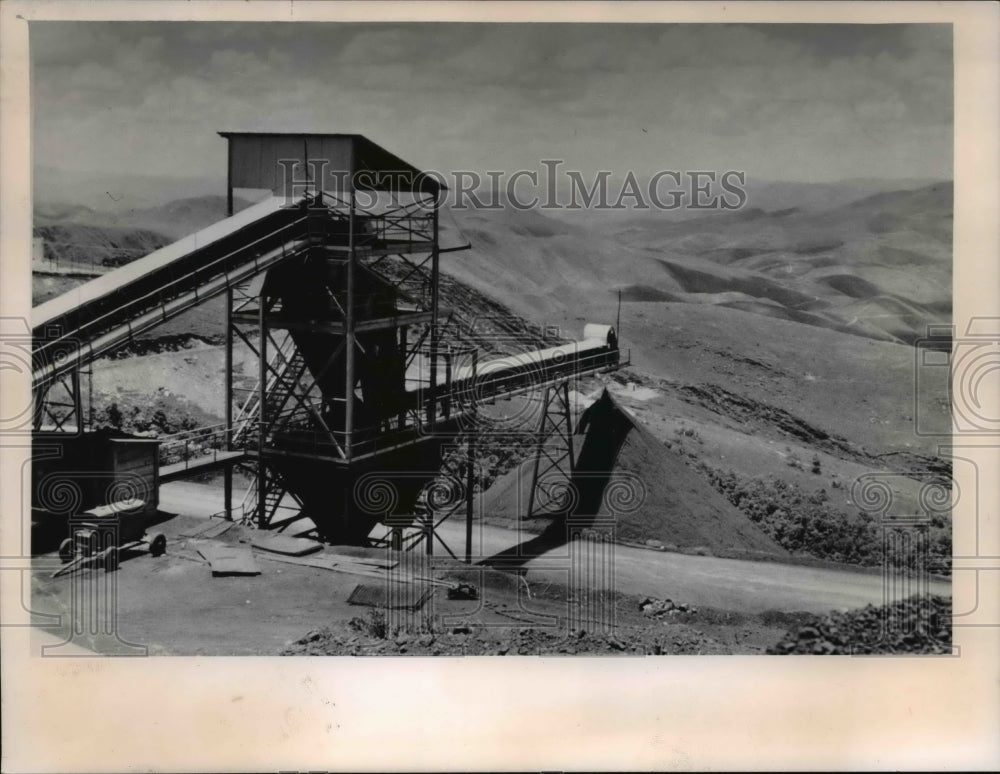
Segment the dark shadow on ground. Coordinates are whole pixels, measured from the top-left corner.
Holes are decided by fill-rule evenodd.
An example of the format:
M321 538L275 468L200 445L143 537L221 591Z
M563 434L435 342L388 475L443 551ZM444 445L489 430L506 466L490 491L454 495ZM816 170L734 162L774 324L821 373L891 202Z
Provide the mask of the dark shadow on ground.
M553 513L551 522L542 533L483 560L483 565L516 570L531 559L564 545L579 531L607 526L606 517L600 520L606 487L613 473L622 447L629 433L634 427L626 415L615 407L606 389L599 399L581 415L576 431L577 435L583 435L574 467L570 497L572 504L566 511Z

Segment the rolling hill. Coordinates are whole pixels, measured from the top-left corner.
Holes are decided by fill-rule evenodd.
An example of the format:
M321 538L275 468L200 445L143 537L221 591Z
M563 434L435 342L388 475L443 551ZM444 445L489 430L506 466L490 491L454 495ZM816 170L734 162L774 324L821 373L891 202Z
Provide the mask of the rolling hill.
M818 498L830 509L854 517L858 509L850 493L851 480L870 472L902 474L898 501L914 507L921 480L948 469L939 457L938 438L914 434L914 418L919 409L945 422L949 411L946 374L927 375L917 392L914 341L929 323L950 321L952 185L948 182L896 190L859 190L853 199L842 189L795 188L768 201L785 206L769 209L761 206L685 219L654 213L609 217L601 213L575 213L573 218L517 209L452 211L442 215L445 245L470 241L473 249L442 254L442 304L468 315L495 315L508 327L534 323L559 325L565 337L579 338L584 322L614 322L621 291L620 340L631 356L631 366L601 380L638 429L622 460L628 471L630 458L653 478L670 480L661 503L667 512L663 542L725 551L738 536L734 506L706 488L705 481L779 481L803 499ZM115 400L142 403L159 388L190 400L210 416L222 413L217 385L222 354L216 344L224 331L222 302L217 298L145 336L203 339L176 352L125 358L95 367L95 386ZM222 197L199 197L111 215L71 204L36 207L36 229L103 229L107 240L123 237L114 229L153 229L165 239L187 233L223 216ZM52 295L80 280L39 275L34 286ZM687 467L672 458L651 472L657 444L668 445ZM940 556L950 557L950 523L939 526ZM768 547L752 530L736 541L763 551ZM729 526L705 533L700 517ZM645 539L639 524L629 539ZM788 204L799 193L802 205Z
M614 225L575 223L513 209L452 212L458 230L473 243L472 251L445 256L444 269L473 286L502 293L520 313L561 317L572 309L591 308L607 314L620 290L624 302L684 302L726 307L879 340L911 343L924 334L927 324L949 320L951 309L951 254L952 184L938 183L923 188L879 193L829 209L807 210L793 207L770 212L757 208L712 214L680 221L648 213Z

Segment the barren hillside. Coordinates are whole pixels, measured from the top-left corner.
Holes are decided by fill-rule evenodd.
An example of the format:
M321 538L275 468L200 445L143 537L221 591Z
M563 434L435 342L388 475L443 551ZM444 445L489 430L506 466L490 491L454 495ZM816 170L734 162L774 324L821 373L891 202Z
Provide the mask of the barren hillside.
M872 472L902 474L897 494L904 507L914 506L921 482L948 471L948 463L938 458L937 439L913 432L918 410L943 420L949 411L945 374L925 374L917 391L914 340L928 323L950 320L951 184L937 184L915 189L885 192L825 207L744 210L685 220L644 216L614 221L561 218L515 210L456 212L442 218L446 241L471 240L472 250L442 255L442 303L466 318L492 317L499 332L521 338L523 348L542 345L532 325L557 324L565 337L578 338L585 322L615 320L618 291L622 291L621 342L631 355L631 366L613 377L577 386L584 393L606 386L640 431L637 458L649 462L658 443L671 455L651 477L672 482L660 505L666 509L662 543L727 551L740 543L739 530L705 533L698 522L699 507L725 524L739 511L759 525L746 524L748 548L776 545L791 552L843 561L845 544L857 545L852 562L872 557L875 525L859 521L850 486L857 477ZM221 417L222 407L217 392L221 363L222 306L216 299L156 330L138 350L149 354L98 363L94 381L105 405L165 401L192 416ZM174 203L145 212L138 222L160 224L164 233L181 234L220 216L219 201L205 198ZM516 470L502 476L531 446L512 439L511 449L496 455L497 470L482 484L509 487L519 476ZM950 551L950 519L934 526L932 555L945 567ZM38 275L35 290L49 295L68 289L77 279ZM71 224L99 216L69 207L63 214ZM773 492L770 510L759 498ZM802 532L820 537L802 542ZM630 538L647 535L637 527Z

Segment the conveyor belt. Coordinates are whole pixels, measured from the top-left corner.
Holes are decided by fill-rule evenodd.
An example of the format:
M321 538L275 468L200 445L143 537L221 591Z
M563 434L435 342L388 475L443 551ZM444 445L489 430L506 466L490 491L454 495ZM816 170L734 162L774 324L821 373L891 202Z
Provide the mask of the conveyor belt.
M307 238L305 199L291 205L282 197L272 197L131 263L84 284L33 309L33 385L38 390L62 374L82 366L124 344L134 336L160 324L217 295L297 253Z
M272 197L131 263L95 279L36 308L33 314L33 379L35 390L43 390L55 379L109 353L144 332L304 251L310 236L309 196L290 204L282 197ZM404 389L405 397L398 410L424 409L426 401L439 401L474 391L482 398L512 394L557 380L614 367L620 362L614 331L609 326L587 325L582 341L480 362L474 379L470 365L459 365L449 379L439 372L434 394L422 388ZM314 372L324 370L330 354L325 350L316 353L302 352L307 359L312 355ZM242 424L253 424L257 411L244 415Z

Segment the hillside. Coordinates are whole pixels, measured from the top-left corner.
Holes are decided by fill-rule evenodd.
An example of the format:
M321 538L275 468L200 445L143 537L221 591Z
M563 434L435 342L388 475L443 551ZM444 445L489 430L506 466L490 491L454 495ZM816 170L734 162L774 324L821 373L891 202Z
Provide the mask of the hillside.
M451 212L457 227L474 244L471 251L444 256L444 269L477 288L501 293L521 313L560 319L571 309L586 307L610 314L620 290L626 303L681 302L725 307L879 340L911 343L925 333L927 324L951 319L951 231L953 186L946 182L922 188L880 193L828 209L806 210L795 207L772 211L754 208L677 221L667 213L648 213L611 225L595 217L591 226L513 209Z
M169 239L160 233L142 228L123 228L66 223L57 225L35 226L34 235L43 239L43 260L64 266L75 265L82 267L91 266L98 270L120 266L145 255L169 243Z
M649 214L619 231L599 232L537 212L512 209L453 212L442 217L445 241L471 240L472 250L443 254L442 304L472 318L483 314L562 326L565 336L576 337L585 322L615 320L618 288L622 290L621 337L641 373L673 383L712 385L765 405L781 405L826 433L840 432L861 447L884 453L905 445L932 454L933 439L913 435L913 351L907 345L927 323L950 320L951 183L915 189L877 193L828 209L715 213L681 222L660 221ZM224 332L222 300L215 299L152 332L146 338L193 335L205 341L219 341ZM180 200L143 212L146 219L169 224L174 234L217 217L223 204L221 197ZM109 245L119 244L125 232L72 225L39 227L50 235L74 228ZM62 292L78 280L66 277L36 277L36 298ZM920 395L923 410L939 414L946 409L939 396ZM92 210L62 209L67 218L92 217ZM156 241L155 235L135 231L134 239ZM59 211L38 206L35 211L55 218Z
M167 237L172 241L195 232L226 217L226 197L218 195L205 195L172 200L160 205L148 207L123 207L112 210L97 210L84 205L55 201L37 203L34 210L34 220L36 228L44 226L63 226L70 224L109 229L154 231ZM234 211L238 211L253 203L237 196L234 200Z
M851 483L862 474L902 473L895 487L901 509L915 510L921 481L947 472L948 464L938 458L937 438L914 434L917 409L945 422L948 412L946 374L925 374L916 391L914 349L908 344L926 323L950 319L951 184L938 184L910 190L886 191L825 207L753 208L680 221L649 215L617 222L562 219L535 211L502 210L445 213L444 242L472 241L472 250L443 254L441 302L467 319L490 317L500 335L487 349L543 346L529 323L557 324L565 337L578 338L585 322L615 320L618 290L622 290L621 341L631 355L631 367L576 388L583 394L607 386L633 430L617 465L657 485L649 506L665 517L662 534L648 531L648 521L622 522L622 537L721 552L784 550L844 562L844 544L864 549L849 561L871 561L879 547L852 498ZM175 404L186 417L223 415L219 389L223 308L217 298L147 334L133 353L154 353L97 363L94 380L99 407ZM220 198L183 200L145 211L141 218L175 235L220 216ZM496 470L493 516L504 519L497 494L524 477L510 468L531 449L528 437L511 440L510 450L489 450L506 467ZM70 206L35 211L70 224L46 223L39 228L75 228L74 221L106 216ZM950 555L950 519L933 526L933 557L945 569ZM72 277L37 275L35 292L60 293L81 280ZM810 544L794 536L828 521L833 526ZM780 490L785 510L767 502L766 493ZM502 401L496 408L504 414L517 408ZM109 245L115 226L104 224ZM728 525L711 534L712 523Z
M625 303L685 302L729 308L879 340L911 343L924 334L927 323L948 321L951 310L951 247L953 186L949 183L862 195L876 186L869 180L849 184L757 184L752 202L776 205L798 200L799 205L767 210L760 206L690 217L690 212L617 213L611 221L599 212L581 212L569 217L516 209L451 211L442 216L443 242L472 242L472 250L443 255L442 268L463 283L505 302L516 312L535 321L557 322L583 305L608 318L616 304L619 290ZM115 248L121 256L133 255L161 238L179 238L226 216L224 196L205 196L175 200L155 207L99 211L77 204L39 204L36 208L36 232L51 244L96 242L92 263L101 264ZM133 253L118 249L125 238L138 245ZM237 210L250 203L239 199ZM75 248L74 257L88 259Z

